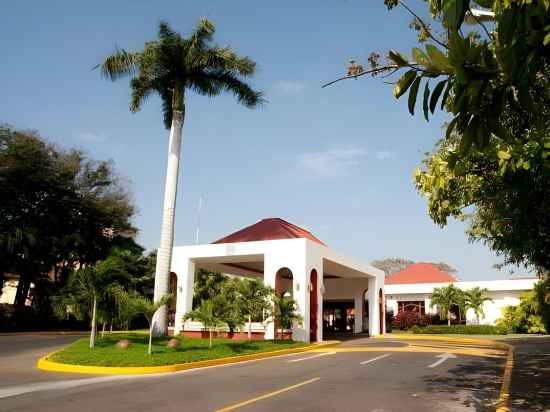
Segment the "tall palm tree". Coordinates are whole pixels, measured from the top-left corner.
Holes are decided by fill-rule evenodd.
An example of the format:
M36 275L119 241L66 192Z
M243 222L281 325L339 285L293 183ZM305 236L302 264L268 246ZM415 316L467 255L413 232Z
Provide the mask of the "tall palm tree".
M472 308L476 316L477 322L479 324L480 317L485 317L483 306L485 301L494 301L486 294L490 291L486 288L474 287L464 292L466 308Z
M252 60L246 57L239 57L230 47L220 47L211 43L215 30L214 25L206 19L201 19L189 37L185 38L170 28L167 23L161 22L159 26L158 39L145 43L143 50L133 53L120 48L98 65L103 76L113 81L125 76L131 76L130 86L132 91L130 107L131 113L139 111L144 101L152 94L156 93L161 97L165 128L170 129L168 159L160 242L156 265L154 300L158 301L168 293L170 265L171 261L178 174L182 131L185 113L185 96L187 91L193 91L201 95L212 97L220 94L225 91L234 94L240 104L253 108L262 102L262 95L250 87L243 79L254 74L256 65ZM166 332L166 309L164 305L155 316L155 334L160 335Z
M434 288L431 298L430 306L432 307L437 305L441 319L447 319L448 324L450 327L451 319L451 309L453 305L460 305L460 303L462 292L459 288L455 287L452 283L446 287Z

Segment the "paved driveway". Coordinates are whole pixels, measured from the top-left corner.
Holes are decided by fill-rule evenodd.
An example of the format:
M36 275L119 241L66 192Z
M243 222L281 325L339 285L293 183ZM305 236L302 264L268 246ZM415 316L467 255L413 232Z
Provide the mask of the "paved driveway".
M24 410L96 412L100 410L109 411L278 411L405 411L409 412L442 411L493 411L498 398L502 372L503 358L461 355L441 358L441 354L453 349L437 342L430 343L432 352L399 352L403 347L403 342L396 342L380 347L380 340L353 340L333 350L297 354L263 360L159 376L85 377L41 373L27 374L0 386L0 408L3 412ZM28 349L20 351L16 350L7 364L15 371L14 364L21 354L25 360L46 350L28 342ZM50 349L75 337L64 337L40 342L50 345ZM31 384L30 377L36 380Z
M0 387L15 385L48 380L71 379L76 379L82 376L71 374L54 374L37 370L35 367L37 360L42 356L78 339L85 334L61 335L33 334L13 334L11 335L0 335Z

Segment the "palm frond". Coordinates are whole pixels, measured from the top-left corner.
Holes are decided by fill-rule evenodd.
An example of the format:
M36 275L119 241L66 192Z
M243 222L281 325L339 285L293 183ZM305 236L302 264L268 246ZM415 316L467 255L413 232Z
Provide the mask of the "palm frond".
M189 39L189 49L203 49L207 43L211 41L215 32L215 26L206 18L201 18L198 23L194 30Z
M117 48L113 54L105 58L103 62L95 66L93 69L99 68L103 76L113 81L125 76L133 76L137 72L140 53L132 53L125 50Z
M143 102L154 90L149 79L143 76L133 77L130 83L131 89L132 91L130 107L130 111L134 113L140 110L141 106Z
M265 101L262 93L254 90L246 83L240 80L237 76L230 72L223 71L213 71L215 72L205 73L201 76L196 76L190 77L189 86L196 92L202 95L213 96L217 95L222 91L226 91L232 93L237 98L238 102L250 108L253 108L266 102Z
M256 63L247 57L238 57L234 50L229 47L213 47L202 51L200 54L195 55L192 50L188 57L192 66L196 66L203 67L210 70L226 71L244 76L250 76L254 74L256 69Z

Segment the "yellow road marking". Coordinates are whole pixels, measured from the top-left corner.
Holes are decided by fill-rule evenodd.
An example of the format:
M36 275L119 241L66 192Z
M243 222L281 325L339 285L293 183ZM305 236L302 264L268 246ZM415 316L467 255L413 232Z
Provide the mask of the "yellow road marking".
M499 399L499 402L497 406L496 412L509 412L508 404L510 395L509 393L510 389L511 381L512 370L514 365L514 349L510 344L508 348L508 353L505 365L505 369L502 382Z
M352 353L354 352L358 353L363 352L386 352L417 353L436 353L447 352L455 354L459 354L469 356L492 357L493 358L506 356L503 351L495 349L454 348L442 348L418 346L411 345L407 347L345 347L343 348L339 347L327 349L314 349L310 352L328 352L326 351L344 353L348 352Z
M265 394L252 399L248 400L232 405L226 407L218 410L215 412L225 412L234 410L250 404L261 400L266 399L302 386L318 381L321 377L316 377L300 383L280 389L276 391Z

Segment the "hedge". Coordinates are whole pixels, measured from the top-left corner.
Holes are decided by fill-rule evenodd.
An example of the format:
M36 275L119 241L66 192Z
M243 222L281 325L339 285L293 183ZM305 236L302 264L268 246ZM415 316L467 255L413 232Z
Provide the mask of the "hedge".
M452 326L444 325L430 325L422 327L414 325L409 331L415 334L455 334L478 335L505 335L507 332L505 328L491 325L450 325Z

